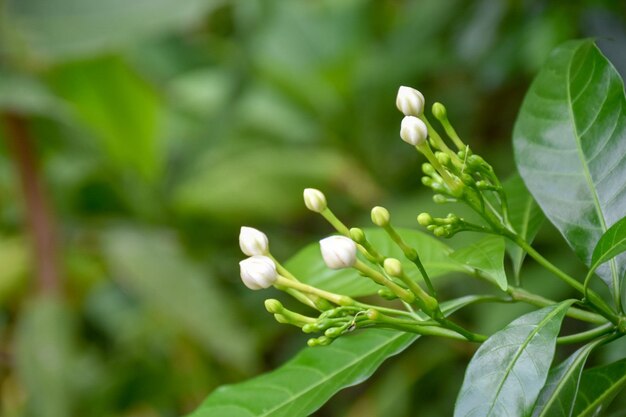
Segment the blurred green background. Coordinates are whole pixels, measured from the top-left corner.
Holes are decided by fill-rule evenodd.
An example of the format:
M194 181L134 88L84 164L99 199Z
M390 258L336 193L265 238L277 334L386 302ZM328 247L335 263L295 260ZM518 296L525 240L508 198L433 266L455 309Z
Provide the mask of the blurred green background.
M238 234L240 225L254 226L268 233L274 255L283 261L306 244L330 233L330 227L303 207L301 189L312 186L324 190L335 212L350 225L367 224L370 207L381 203L391 209L395 224L416 227L415 215L427 209L444 215L450 207L435 207L420 181L420 157L398 138L400 115L393 104L399 84L420 88L429 103L442 101L462 138L491 161L503 178L513 171L510 138L516 113L529 83L553 47L570 38L594 36L623 76L626 72L626 3L621 1L555 1L245 0L0 0L0 248L0 415L5 417L178 416L190 411L213 389L276 367L304 346L306 339L293 328L276 324L261 303L275 292L248 292L238 279ZM315 416L449 416L473 345L423 339L404 354L387 362L371 381L340 393ZM548 227L538 236L537 246L562 267L576 272L582 269L554 230ZM495 331L523 308L488 306L474 309L462 319ZM527 269L527 283L551 297L565 297L567 291L531 263ZM448 296L485 290L478 284L449 277L441 282ZM624 345L605 349L598 362L624 351Z

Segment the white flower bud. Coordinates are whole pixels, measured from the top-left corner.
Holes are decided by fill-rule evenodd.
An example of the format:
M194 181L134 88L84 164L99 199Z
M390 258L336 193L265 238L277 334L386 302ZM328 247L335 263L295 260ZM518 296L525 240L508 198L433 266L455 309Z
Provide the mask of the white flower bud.
M312 188L306 188L303 193L304 199L305 204L308 209L314 212L320 213L327 208L327 203L325 195L320 191L316 189Z
M267 288L273 285L276 281L278 276L274 262L269 258L265 256L256 255L248 258L240 262L240 274L243 282L249 289L256 290L263 288Z
M390 215L389 211L385 208L380 206L375 206L371 211L371 219L374 224L378 226L383 227L389 225L390 219Z
M401 86L398 91L396 99L396 107L406 116L419 116L423 113L425 102L424 96L417 90L411 87Z
M333 236L320 240L320 247L322 256L325 263L330 269L341 269L354 266L357 260L357 247L354 241L344 236Z
M428 131L427 127L423 121L416 117L412 116L407 116L402 119L401 126L400 135L403 141L414 146L417 146L425 142L428 136Z
M269 253L269 245L267 236L262 232L254 228L242 226L240 230L239 239L239 245L242 252L247 256L266 255Z

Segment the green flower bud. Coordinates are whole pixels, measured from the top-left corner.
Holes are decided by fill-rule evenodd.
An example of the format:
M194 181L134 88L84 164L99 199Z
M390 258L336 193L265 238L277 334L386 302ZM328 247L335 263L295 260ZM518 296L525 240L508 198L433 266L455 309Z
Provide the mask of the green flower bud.
M317 324L315 323L308 323L302 326L302 330L303 332L308 334L317 332L320 330Z
M451 159L449 155L443 152L437 152L435 155L440 164L444 166L449 166L451 163Z
M264 303L265 307L268 312L273 314L282 312L284 308L282 304L278 300L274 299L266 299Z
M393 258L386 258L383 265L385 271L391 276L396 277L398 277L402 275L403 269L401 262L397 259Z
M324 335L329 338L333 339L338 337L342 334L345 329L345 327L331 327L324 332Z
M376 310L372 309L368 309L366 312L366 317L370 320L376 320L379 318L379 314L381 314Z
M429 163L426 163L422 164L422 170L424 173L425 174L431 176L435 174L436 172L435 168Z
M382 298L388 300L394 300L398 298L396 294L394 293L389 289L385 287L383 287L377 291L377 294Z
M421 180L422 184L428 187L432 187L433 181L434 180L430 177L424 176L426 177L422 177Z
M390 215L389 211L385 208L380 206L377 206L372 209L371 214L371 218L373 223L378 226L383 227L389 225L390 219Z
M446 109L444 105L438 102L435 102L432 107L432 113L434 117L440 120L446 119L447 115Z
M435 236L440 237L446 237L448 234L447 230L444 227L440 226L438 227L436 227L433 232Z
M433 201L438 204L441 204L449 202L455 200L449 198L444 195L440 194L437 194L433 195Z
M281 314L274 314L274 317L277 322L283 324L291 324L291 321L285 316Z
M419 224L425 227L431 224L432 224L433 220L432 216L428 213L421 213L417 216L417 220Z
M365 240L365 235L362 229L354 227L350 229L350 235L351 239L357 243L362 244Z
M303 193L305 205L308 209L314 212L320 213L324 211L327 207L327 201L325 195L320 191L316 189L312 188L306 188Z

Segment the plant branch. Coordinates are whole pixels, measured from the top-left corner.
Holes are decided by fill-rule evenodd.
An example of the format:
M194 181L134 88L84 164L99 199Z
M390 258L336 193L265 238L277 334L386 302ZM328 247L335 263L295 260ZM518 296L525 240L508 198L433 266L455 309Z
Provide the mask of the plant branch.
M53 293L60 291L61 284L58 271L58 255L56 231L52 214L40 173L33 142L26 119L22 116L6 112L2 117L5 128L5 139L14 161L19 175L26 212L27 221L33 241L37 272L37 286L40 292Z

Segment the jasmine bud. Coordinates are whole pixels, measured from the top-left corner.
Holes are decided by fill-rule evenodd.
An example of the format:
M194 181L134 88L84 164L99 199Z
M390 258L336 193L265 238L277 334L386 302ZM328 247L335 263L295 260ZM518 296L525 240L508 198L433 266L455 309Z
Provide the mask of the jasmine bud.
M446 109L444 105L438 102L437 102L433 104L432 109L432 113L434 117L440 120L446 119L447 115Z
M365 240L365 235L362 229L354 227L356 228L350 228L350 235L351 239L357 243L362 244Z
M428 131L427 127L423 121L416 117L412 116L405 116L401 122L401 126L400 135L403 141L414 146L418 146L426 142L428 135Z
M398 91L396 99L396 107L406 116L419 116L423 113L425 101L424 97L421 92L411 87L401 86Z
M371 219L374 224L381 227L384 227L388 225L390 221L390 213L386 208L379 206L372 208L371 215Z
M444 237L448 236L448 232L447 231L444 227L440 226L438 227L436 227L433 232L435 236L440 237Z
M423 164L422 165L422 170L426 175L431 176L435 174L436 172L435 168L429 163L425 163Z
M266 299L264 303L266 310L270 313L275 314L279 313L284 310L282 309L284 308L282 304L278 300L274 299Z
M277 279L278 276L274 262L269 258L265 256L256 255L248 258L240 262L240 273L243 283L249 288L253 290L258 290L262 288L267 288L273 285Z
M327 238L320 240L320 247L322 256L325 263L330 269L341 269L354 266L357 260L356 254L357 252L357 247L355 242L348 238L343 236L332 236Z
M417 216L417 220L419 224L425 227L428 226L433 223L433 219L431 215L428 213L421 213Z
M402 266L401 262L397 259L393 258L386 258L383 266L386 272L391 276L396 277L400 277L402 274L403 269Z
M457 201L449 198L444 195L440 194L436 194L434 195L433 196L433 201L438 204L444 204L442 203Z
M267 236L262 232L254 228L244 226L240 228L239 241L239 245L242 252L247 256L266 255L269 253L269 245Z
M320 213L324 211L327 207L327 203L325 195L320 191L316 189L312 188L306 188L303 193L305 205L308 209L314 212Z

